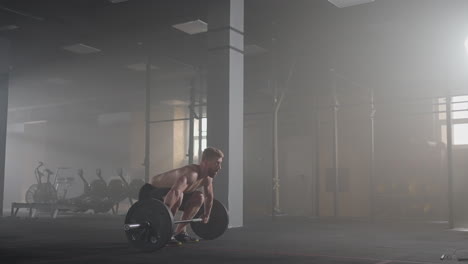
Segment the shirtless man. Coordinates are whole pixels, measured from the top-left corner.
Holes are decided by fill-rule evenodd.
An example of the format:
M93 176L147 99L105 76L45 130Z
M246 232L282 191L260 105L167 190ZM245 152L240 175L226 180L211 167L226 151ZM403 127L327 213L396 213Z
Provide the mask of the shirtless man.
M213 203L214 194L213 193L213 179L221 168L221 165L224 155L221 150L209 147L204 150L200 164L193 164L189 165L162 173L153 177L150 182L146 184L140 189L139 200L154 198L163 201L168 207L174 216L178 210L183 210L182 220L192 219L204 204L204 214L201 216L204 223L208 222ZM177 225L173 238L171 239L171 243L183 242L197 242L198 240L189 236L186 231L187 223ZM203 193L198 189L203 187Z

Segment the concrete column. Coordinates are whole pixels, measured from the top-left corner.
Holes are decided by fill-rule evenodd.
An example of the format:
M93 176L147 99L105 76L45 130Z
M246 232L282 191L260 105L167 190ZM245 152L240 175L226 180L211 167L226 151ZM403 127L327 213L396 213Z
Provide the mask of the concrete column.
M5 181L5 171L6 149L7 124L8 104L8 95L9 73L8 53L9 49L9 41L4 39L0 38L0 216L3 216L3 209Z
M452 113L452 97L449 91L445 99L446 113L446 126L447 148L447 169L448 191L447 190L448 198L448 220L449 228L452 229L455 227L454 222L454 207L453 178L453 129L452 124L453 126Z
M225 154L223 168L215 180L215 197L228 207L230 214L230 227L238 227L243 225L243 112L244 58L243 54L244 44L244 0L210 0L208 8L208 44L209 48L208 59L207 115L207 145L221 149Z

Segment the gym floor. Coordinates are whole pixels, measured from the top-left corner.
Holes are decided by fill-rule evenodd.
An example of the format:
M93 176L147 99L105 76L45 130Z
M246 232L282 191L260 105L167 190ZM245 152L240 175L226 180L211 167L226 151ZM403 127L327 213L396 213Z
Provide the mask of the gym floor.
M179 247L167 247L152 253L140 253L129 247L122 229L123 216L99 215L83 215L79 216L60 216L56 219L40 216L36 219L4 217L0 219L0 263L133 263L209 263L349 263L373 263L377 264L401 263L441 263L439 257L444 253L451 253L454 249L468 247L468 233L448 230L446 223L399 223L381 222L374 224L358 221L332 221L326 220L281 218L274 222L269 219L248 223L242 228L229 229L222 237L212 241L204 241Z

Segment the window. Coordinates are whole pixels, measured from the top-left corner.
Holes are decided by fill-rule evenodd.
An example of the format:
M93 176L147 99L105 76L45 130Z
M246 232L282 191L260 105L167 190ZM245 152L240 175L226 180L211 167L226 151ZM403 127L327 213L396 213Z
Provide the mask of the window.
M194 160L196 160L200 161L200 159L199 155L207 146L207 118L202 118L201 123L202 123L201 132L201 136L199 133L199 122L196 121L194 125ZM200 146L200 139L201 141L201 149Z
M453 128L452 126L453 138L453 145L468 145L468 96L453 96L452 99L452 120ZM438 98L438 105L439 115L439 119L443 122L441 126L441 140L445 143L447 143L446 130L446 112L445 98Z

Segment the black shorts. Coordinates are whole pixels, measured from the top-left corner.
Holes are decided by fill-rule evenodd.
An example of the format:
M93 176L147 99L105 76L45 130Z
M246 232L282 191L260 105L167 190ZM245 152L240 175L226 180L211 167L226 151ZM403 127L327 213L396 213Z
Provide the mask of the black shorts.
M148 183L145 183L141 188L139 194L139 200L144 200L153 198L159 200L163 202L166 195L170 190L170 188L159 188L155 187ZM179 209L179 210L183 211L187 202L191 197L192 193L184 193L184 195L182 203Z

